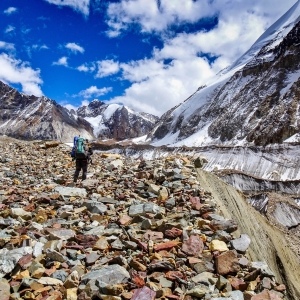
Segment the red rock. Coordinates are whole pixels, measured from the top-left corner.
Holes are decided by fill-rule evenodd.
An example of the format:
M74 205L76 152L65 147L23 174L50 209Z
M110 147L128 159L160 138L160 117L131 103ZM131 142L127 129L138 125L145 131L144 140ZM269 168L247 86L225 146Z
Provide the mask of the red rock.
M240 279L235 277L231 277L230 279L229 277L229 281L234 290L236 290L245 291L247 288L248 284L244 282L244 281Z
M172 248L177 246L180 242L176 241L169 241L167 242L158 244L154 246L154 251L157 251L155 252L162 250L168 250L172 249Z
M31 262L32 258L32 255L28 254L29 255L26 255L19 259L18 264L19 264L21 268L26 267L27 267L27 265Z
M181 272L177 271L170 271L166 273L165 276L168 280L176 280L177 277L183 279L184 277L184 276Z
M192 206L192 208L196 210L200 210L201 206L202 206L200 202L200 198L198 197L192 197L188 200L191 202Z
M286 286L283 284L281 284L277 286L273 289L279 292L284 292L286 290Z
M145 286L144 287L136 290L135 291L131 299L132 300L154 300L156 296L156 292L155 292L149 288Z
M145 234L144 237L147 240L151 240L156 241L164 239L162 238L164 237L162 232L156 232L148 230Z
M193 256L195 256L201 254L203 250L204 246L203 242L198 235L192 235L183 243L182 247L182 251L188 255Z
M235 274L239 271L240 271L240 267L238 261L238 259L235 252L233 251L228 251L226 252L225 252L216 257L215 256L216 269L217 273L221 275L224 275L232 273Z
M270 300L281 300L283 299L276 294L271 291L269 291Z
M173 227L172 229L168 230L165 231L165 236L169 238L174 238L174 239L181 236L182 234L182 230L181 230L177 228Z
M131 222L132 218L130 216L126 215L122 216L119 220L119 224L125 226L123 225L127 225Z

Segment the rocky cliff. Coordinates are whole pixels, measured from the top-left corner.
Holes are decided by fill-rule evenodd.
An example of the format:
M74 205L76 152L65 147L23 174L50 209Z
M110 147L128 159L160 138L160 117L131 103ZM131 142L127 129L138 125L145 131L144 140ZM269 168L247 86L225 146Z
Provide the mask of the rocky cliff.
M146 113L133 111L127 107L116 104L109 105L97 100L92 101L89 105L80 107L77 111L69 110L58 104L55 101L43 96L41 97L30 96L20 93L15 89L1 82L0 83L0 134L28 140L39 139L55 139L63 141L72 141L75 135L80 135L89 138L110 139L120 140L138 137L145 135L153 128L158 118L152 115Z
M54 101L46 97L38 97L25 95L10 87L0 81L0 134L28 140L39 139L56 139L64 141L72 141L74 136L79 134L88 138L93 138L93 130L91 126L87 121L80 117L76 118L65 108L59 105Z
M106 104L98 100L94 100L87 106L83 106L78 109L76 113L79 117L83 118L90 123L93 127L95 137L102 139L110 139L121 140L139 137L148 134L153 128L158 119L158 117L146 113L134 111L125 106L117 104Z
M153 145L162 145L166 144L177 145L198 146L211 144L234 145L243 145L251 143L258 145L265 145L275 143L281 143L300 131L299 111L300 91L300 24L299 20L300 12L300 0L286 14L268 29L246 53L231 66L219 73L212 81L198 89L192 96L180 105L172 109L163 116L156 127L149 136L152 140Z

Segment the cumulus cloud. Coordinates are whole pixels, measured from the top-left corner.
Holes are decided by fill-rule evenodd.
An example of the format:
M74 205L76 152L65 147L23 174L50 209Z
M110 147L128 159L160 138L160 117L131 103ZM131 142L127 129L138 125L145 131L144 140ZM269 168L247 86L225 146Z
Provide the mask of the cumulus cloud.
M61 65L67 67L68 67L68 61L67 63L68 57L64 57L66 56L62 57L56 62L51 63L54 65Z
M81 13L86 17L89 15L90 0L44 0L49 3L60 6L67 6L71 7L74 11Z
M84 51L84 48L75 43L67 43L65 46L66 48L70 50L74 53L81 52L79 53L84 53L85 49Z
M26 94L38 96L42 96L43 94L40 86L43 82L40 76L40 70L35 70L30 67L29 63L18 60L4 53L0 54L0 80L8 84L20 84L22 87L22 92Z
M115 74L119 72L119 63L114 61L115 60L103 60L97 62L98 66L98 70L96 76L94 77L99 78L100 78L108 76Z
M85 90L80 91L78 95L74 95L75 97L80 96L86 98L98 97L106 94L111 91L112 91L112 89L111 87L107 87L101 88L100 89L95 86L91 86Z
M5 11L4 9L4 14L9 15L10 15L17 12L18 9L14 7L11 7L7 8Z
M152 56L147 59L123 63L119 61L119 67L122 73L122 79L131 81L132 85L124 91L123 95L109 100L113 103L123 103L137 110L150 112L156 115L160 115L184 100L197 90L199 86L204 85L219 71L229 65L250 48L257 38L273 23L279 18L286 9L294 4L296 0L287 0L287 2L278 2L275 6L271 0L262 1L258 0L241 1L205 0L198 1L190 0L176 0L172 1L166 0L150 0L146 2L141 0L121 0L120 2L108 4L107 23L110 28L107 33L110 38L120 35L124 31L129 30L134 26L146 37L154 33L162 40L162 47L153 49ZM177 26L187 24L193 24L206 17L218 17L218 22L215 27L210 30L204 30L186 33L170 31L171 26ZM208 57L214 58L209 61Z
M86 63L84 64L83 64L78 67L77 68L78 71L85 72L94 72L96 69L95 63Z

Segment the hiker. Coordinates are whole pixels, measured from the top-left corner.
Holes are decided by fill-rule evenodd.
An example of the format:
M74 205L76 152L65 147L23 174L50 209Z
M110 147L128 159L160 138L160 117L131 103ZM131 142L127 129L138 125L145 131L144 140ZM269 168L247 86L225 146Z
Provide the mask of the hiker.
M88 142L90 141L87 139L86 140L86 145L88 146L88 150L87 157L88 163L92 164L93 163L92 160L91 156L93 153L92 144Z
M87 175L87 170L89 161L89 157L93 154L93 152L92 148L88 146L87 141L89 141L79 137L76 142L75 158L76 162L76 169L74 175L74 183L76 183L78 179L80 171L82 170L82 181L86 179Z

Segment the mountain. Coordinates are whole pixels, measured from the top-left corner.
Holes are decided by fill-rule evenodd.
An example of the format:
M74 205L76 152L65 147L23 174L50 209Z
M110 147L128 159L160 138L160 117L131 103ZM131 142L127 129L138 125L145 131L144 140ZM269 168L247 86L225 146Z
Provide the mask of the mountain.
M158 121L158 117L146 113L134 111L125 106L117 104L105 104L105 103L95 99L86 106L79 107L77 111L78 112L72 111L73 115L84 119L92 125L95 137L102 139L113 139L120 140L138 137L148 134L150 130L152 130L156 122Z
M91 126L87 121L80 117L76 118L65 108L55 102L55 101L43 96L41 97L29 96L21 93L0 81L0 134L4 134L9 136L28 140L39 139L53 139L65 141L72 141L74 136L79 134L88 138L93 138L93 130Z
M245 145L249 144L264 145L275 143L281 143L287 139L292 138L300 129L299 109L300 87L300 0L293 7L276 22L261 36L247 52L229 67L219 73L209 82L200 88L184 102L165 113L161 118L155 128L148 136L153 145L194 146L199 146L216 144L223 145Z
M89 105L78 108L77 113L73 110L69 110L50 99L44 96L40 97L31 96L20 93L15 89L7 85L0 81L0 134L28 140L41 139L52 139L64 141L72 141L75 135L80 135L91 139L96 137L102 139L108 139L113 138L117 140L139 137L148 134L153 128L158 119L158 117L142 112L135 112L127 107L116 104L112 104L108 105L98 100L92 101Z

